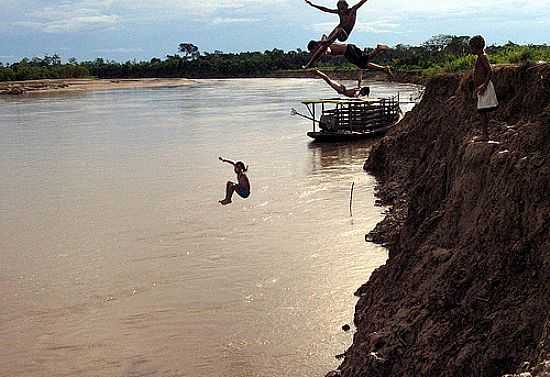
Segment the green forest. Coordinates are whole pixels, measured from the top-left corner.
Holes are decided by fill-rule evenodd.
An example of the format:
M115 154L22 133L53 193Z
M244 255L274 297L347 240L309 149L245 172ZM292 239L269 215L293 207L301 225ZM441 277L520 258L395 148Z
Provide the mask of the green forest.
M92 61L78 61L74 58L64 62L58 55L27 58L12 64L0 64L0 81L11 81L45 79L95 78L104 79L147 78L222 78L270 76L285 73L291 76L294 71L298 76L298 71L308 61L309 53L300 49L289 51L276 49L260 52L225 53L221 51L201 52L199 48L191 43L181 43L176 54L167 56L163 59L155 57L148 61L135 61L119 62L98 58ZM414 73L423 76L432 76L437 74L463 71L471 68L475 58L470 52L468 44L470 36L437 35L418 46L399 45L376 58L374 63L391 65L396 72ZM493 64L524 64L541 61L550 61L550 45L520 45L509 42L504 45L487 47L487 52ZM353 66L346 62L343 57L333 57L325 56L319 63L319 68L334 70L354 70Z

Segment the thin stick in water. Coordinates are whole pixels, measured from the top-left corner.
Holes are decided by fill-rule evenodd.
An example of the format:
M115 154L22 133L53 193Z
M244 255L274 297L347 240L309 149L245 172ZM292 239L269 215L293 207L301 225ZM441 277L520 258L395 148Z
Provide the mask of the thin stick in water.
M350 214L351 218L353 215L352 210L352 206L353 194L355 181L354 183L353 181L350 194L350 206L349 204L350 210Z

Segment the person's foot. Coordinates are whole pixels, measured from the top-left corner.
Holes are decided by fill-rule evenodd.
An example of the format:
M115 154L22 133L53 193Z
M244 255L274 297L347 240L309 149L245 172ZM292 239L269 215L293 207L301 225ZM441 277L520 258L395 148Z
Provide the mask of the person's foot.
M231 200L226 198L227 199L221 200L218 202L223 205L227 205L231 203L232 202Z

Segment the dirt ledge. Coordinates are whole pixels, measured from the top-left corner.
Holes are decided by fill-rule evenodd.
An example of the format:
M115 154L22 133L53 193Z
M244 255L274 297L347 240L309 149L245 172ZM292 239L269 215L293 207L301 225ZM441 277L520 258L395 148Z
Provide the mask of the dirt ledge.
M327 375L350 377L392 376L501 376L507 374L548 376L547 368L538 367L550 359L550 65L496 68L494 81L501 107L492 115L490 130L491 143L476 143L471 140L478 132L479 120L475 107L471 75L451 75L432 79L427 85L423 100L399 125L374 148L364 167L379 179L378 195L382 203L394 206L385 219L368 238L388 244L390 257L356 293L360 297L355 312L356 333L340 367Z

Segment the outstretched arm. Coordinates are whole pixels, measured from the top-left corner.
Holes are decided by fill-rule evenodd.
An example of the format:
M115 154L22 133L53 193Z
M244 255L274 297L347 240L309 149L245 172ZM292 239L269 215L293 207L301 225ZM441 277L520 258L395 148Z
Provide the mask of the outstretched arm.
M336 9L332 9L321 6L314 4L310 1L309 0L305 0L305 2L311 6L320 10L324 12L331 13L338 13L338 10Z
M219 160L223 162L228 163L234 166L235 164L236 163L230 160L224 159L221 157L219 157Z
M363 70L361 69L359 69L357 80L358 82L357 87L360 88L361 88L362 81L363 77Z
M352 7L353 12L354 11L357 11L361 6L365 4L368 0L360 0L357 4Z

